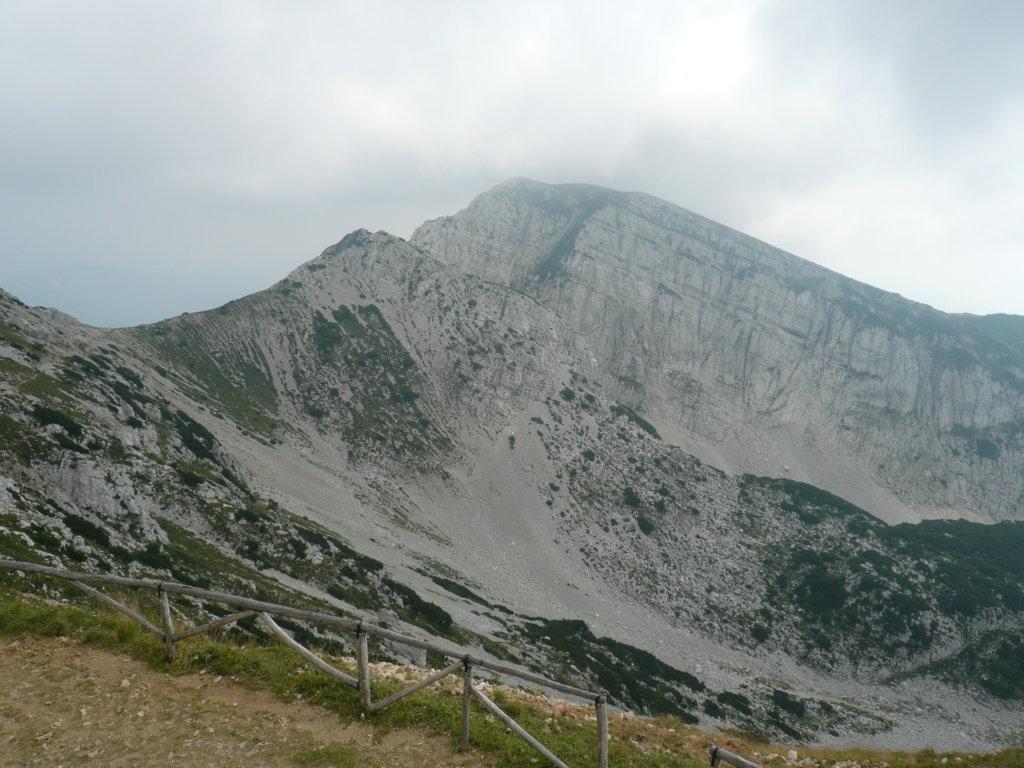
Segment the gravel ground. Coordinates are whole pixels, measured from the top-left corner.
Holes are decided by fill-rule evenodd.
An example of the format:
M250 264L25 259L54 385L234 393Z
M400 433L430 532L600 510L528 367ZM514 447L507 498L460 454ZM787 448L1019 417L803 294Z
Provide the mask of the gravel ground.
M342 757L338 765L417 768L447 766L473 768L490 764L492 760L472 752L456 755L445 738L431 736L415 728L401 728L382 735L363 723L344 723L326 711L299 702L283 703L269 693L251 690L224 678L201 674L175 677L152 671L140 662L65 639L32 639L7 643L0 654L0 765L20 768L30 766L99 766L145 768L215 765L219 768L298 766L300 756L313 757L317 749L329 749Z

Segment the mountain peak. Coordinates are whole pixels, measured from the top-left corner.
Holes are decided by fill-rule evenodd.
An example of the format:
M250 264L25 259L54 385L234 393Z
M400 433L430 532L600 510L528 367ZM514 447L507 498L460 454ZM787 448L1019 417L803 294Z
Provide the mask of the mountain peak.
M346 235L336 243L325 250L322 255L338 253L352 248L367 247L373 244L405 243L405 239L382 230L372 232L364 228L359 228Z
M661 433L705 461L731 472L790 477L824 487L891 522L939 515L996 519L1019 516L1024 489L1009 458L1020 448L1009 436L1024 422L1024 368L1018 323L1012 318L983 319L950 315L845 277L720 224L650 196L581 184L550 185L528 179L512 179L483 194L456 215L424 223L410 240L450 266L530 296L573 328L609 392L654 422ZM954 476L975 475L971 484L947 485L933 467L942 465ZM994 486L981 479L986 471L1001 478ZM918 450L925 435L929 436L929 451Z
M634 195L588 184L548 184L525 178L515 178L502 183L476 197L467 208L452 216L427 221L414 232L409 242L428 251L438 259L491 281L506 284L518 290L533 279L547 280L565 274L564 262L574 251L578 237L591 220L603 213L613 217L630 210Z
M604 205L627 205L633 194L586 183L571 183L551 184L524 177L517 177L505 181L477 196L471 203L467 211L495 200L502 200L563 214L582 209L591 210Z

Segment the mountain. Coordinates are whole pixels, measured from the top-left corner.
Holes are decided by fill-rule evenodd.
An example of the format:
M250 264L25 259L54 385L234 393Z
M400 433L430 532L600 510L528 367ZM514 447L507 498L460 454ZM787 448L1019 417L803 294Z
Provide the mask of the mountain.
M950 315L861 284L653 197L579 185L552 186L517 179L482 195L457 215L426 222L411 240L447 264L532 297L578 331L577 347L591 359L585 369L614 397L644 414L666 439L728 472L783 476L820 486L891 522L951 516L984 521L1024 519L1024 337L1024 317Z
M134 328L100 331L0 292L0 552L8 556L135 574L148 573L368 616L608 692L616 705L780 737L887 745L976 747L1019 740L1024 700L1024 532L1010 460L1022 450L1009 420L1019 418L1019 318L955 318L861 286L649 197L578 186L552 187L521 181L500 185L454 217L425 223L409 242L383 232L355 231L271 287L215 309ZM971 514L999 524L939 519L893 525L885 521L976 505ZM928 364L934 367L915 407L884 415ZM885 505L873 506L829 481L828 468L861 473L852 487ZM967 422L935 427L960 410L969 390L978 403ZM937 362L942 345L975 356L958 367ZM898 484L890 467L870 469L879 451L911 473ZM802 290L781 288L782 275L817 278ZM925 321L959 329L955 335L922 336ZM930 456L935 485L913 472ZM868 313L903 322L885 331ZM835 309L842 294L865 312ZM899 424L918 437L916 459ZM774 439L780 467L763 458ZM888 349L889 367L871 350Z

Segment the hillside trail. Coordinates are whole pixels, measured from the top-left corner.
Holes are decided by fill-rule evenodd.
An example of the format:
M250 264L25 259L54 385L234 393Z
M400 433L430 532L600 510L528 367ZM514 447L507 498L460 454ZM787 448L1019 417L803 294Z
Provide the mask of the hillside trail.
M413 727L381 732L364 723L343 721L325 710L300 702L283 702L268 692L252 690L221 676L197 674L173 676L158 672L131 658L83 645L67 638L25 638L0 644L0 765L12 768L26 766L104 766L132 768L172 768L215 765L219 768L272 768L304 765L373 768L400 766L407 768L483 768L494 760L473 752L455 753L447 739Z

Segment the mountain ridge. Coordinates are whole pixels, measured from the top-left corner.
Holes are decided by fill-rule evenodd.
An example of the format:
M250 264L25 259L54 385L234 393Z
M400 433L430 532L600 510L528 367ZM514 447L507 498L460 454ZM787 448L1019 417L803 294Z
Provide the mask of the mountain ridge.
M485 200L500 191L525 187L543 188L555 191L562 189L576 189L590 191L594 193L611 193L623 200L633 197L644 199L656 205L666 206L694 219L725 230L741 239L828 274L886 296L915 305L951 318L994 319L1007 319L1024 324L1024 315L1002 312L981 313L948 311L925 302L847 275L842 272L823 265L811 259L776 246L766 240L749 234L733 226L719 222L683 206L640 190L617 190L597 184L572 182L562 183L549 183L525 176L510 178L475 196L463 210L471 209L478 201ZM435 222L451 219L453 215L443 215L428 219L416 228L407 240L415 242L417 231Z
M619 379L618 397L650 414L680 444L727 471L782 475L792 466L795 478L822 485L890 520L914 520L937 515L1000 519L1020 514L1024 492L1011 469L1021 453L1016 435L1024 421L1024 343L1012 333L1018 322L1011 317L950 315L855 281L650 196L609 192L598 188L549 186L526 181L495 187L458 214L424 223L411 239L453 266L527 293L555 311L592 343L610 387ZM970 454L995 459L999 487L1015 489L1013 501L990 497L992 466L970 466ZM935 479L906 484L904 477L926 474L937 466L963 478L955 488L944 487ZM919 434L895 451L888 446L910 428ZM991 455L1003 440L1008 431L1009 454L1003 462ZM933 447L926 463L912 457L921 443ZM554 263L574 270L567 283L557 278ZM848 439L871 431L879 433L869 440ZM801 405L787 409L790 396Z
M290 591L340 609L376 606L379 620L408 623L571 680L602 687L621 705L817 740L870 738L923 745L936 728L967 722L949 744L992 744L1011 737L1005 718L1022 707L1024 678L1013 671L1024 614L1024 563L1013 545L1024 523L989 526L941 521L890 527L835 492L785 476L724 471L674 441L671 421L621 394L631 390L598 363L612 360L605 338L560 309L557 279L508 286L455 267L449 258L386 233L356 230L267 289L210 310L130 329L96 330L0 294L0 521L5 552L92 568L206 580L232 590ZM597 257L609 230L583 221L564 257L565 284L589 285L576 278L581 249ZM518 229L554 247L575 226L570 206L553 222L540 213ZM634 357L666 360L674 351L645 341L640 322ZM745 710L725 710L715 702L718 691L742 692ZM494 243L523 250L503 225L494 227Z

